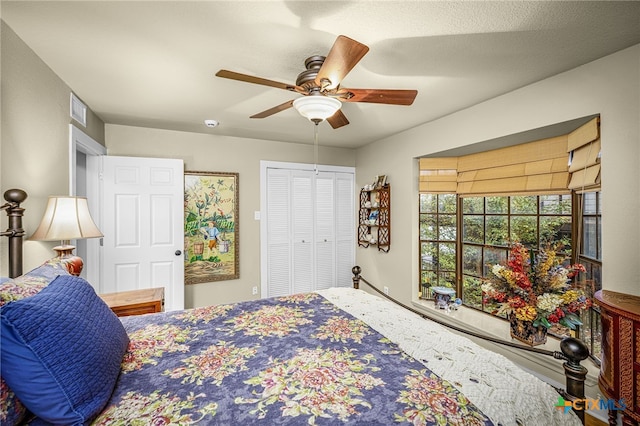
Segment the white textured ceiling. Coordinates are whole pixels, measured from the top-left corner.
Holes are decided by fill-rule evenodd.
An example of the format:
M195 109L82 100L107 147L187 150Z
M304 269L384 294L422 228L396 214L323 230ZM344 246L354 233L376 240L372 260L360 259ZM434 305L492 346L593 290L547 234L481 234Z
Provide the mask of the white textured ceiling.
M430 121L625 48L640 43L640 1L604 1L513 1L484 2L470 1L191 1L1 1L0 16L95 113L108 123L304 143L313 143L313 125L291 109L261 120L248 117L299 96L289 91L214 77L221 68L292 84L304 67L304 59L314 54L326 55L338 35L343 34L369 46L370 51L342 81L344 88L418 89L418 96L412 106L347 103L341 108L351 124L335 130L326 123L320 124L320 145L356 147ZM202 124L205 119L216 119L222 124L213 130Z

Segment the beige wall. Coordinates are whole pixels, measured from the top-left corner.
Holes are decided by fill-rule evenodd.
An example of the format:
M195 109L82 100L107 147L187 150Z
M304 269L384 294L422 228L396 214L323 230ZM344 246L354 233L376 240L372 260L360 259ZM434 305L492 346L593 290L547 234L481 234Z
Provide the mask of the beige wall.
M186 171L218 171L239 173L239 190L240 278L235 280L187 285L185 295L185 307L191 307L259 298L251 293L253 285L260 288L260 234L259 221L254 220L254 211L260 211L260 161L264 160L303 163L313 163L313 146L308 144L297 144L228 137L116 125L106 125L106 144L109 155L173 158L184 159ZM319 148L319 163L342 166L355 166L355 151L350 149L328 148Z
M640 44L575 69L561 74L369 145L357 151L357 185L362 186L376 174L386 174L392 186L392 246L388 254L361 248L357 250L357 262L363 269L363 276L375 284L388 286L391 294L406 302L410 301L417 291L418 275L418 258L417 157L594 114L601 114L603 218L603 288L640 296L640 276L637 265L640 251L640 65Z
M24 227L27 237L35 230L43 212L49 195L69 195L69 123L73 123L99 142L104 144L104 123L89 109L86 129L70 119L70 89L2 20L1 24L1 76L2 80L0 150L0 187L2 193L11 188L19 188L28 192L28 198L22 206L26 209ZM55 253L51 249L56 243L24 241L24 268L25 272L41 263ZM3 237L0 241L0 276L8 276L7 239ZM2 230L6 229L6 220L2 219Z

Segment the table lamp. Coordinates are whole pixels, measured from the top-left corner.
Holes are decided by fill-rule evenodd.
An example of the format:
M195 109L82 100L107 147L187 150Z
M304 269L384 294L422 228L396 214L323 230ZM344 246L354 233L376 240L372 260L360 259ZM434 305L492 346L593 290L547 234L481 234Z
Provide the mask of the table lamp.
M102 237L103 235L94 222L90 214L86 197L64 196L51 196L40 224L29 240L42 241L62 241L59 246L54 247L58 257L68 270L70 274L79 276L83 267L83 262L81 258L73 254L74 246L70 244L70 240Z

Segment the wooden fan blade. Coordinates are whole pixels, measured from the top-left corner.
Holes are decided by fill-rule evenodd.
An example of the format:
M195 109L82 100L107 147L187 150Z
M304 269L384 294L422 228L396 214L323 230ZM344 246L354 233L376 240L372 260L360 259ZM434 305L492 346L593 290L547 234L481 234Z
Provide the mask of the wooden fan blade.
M290 108L293 106L293 99L282 104L264 111L251 116L250 118L265 118L272 115Z
M340 35L336 40L319 71L315 79L315 83L320 87L324 89L332 89L337 87L342 80L370 49L367 46L345 36Z
M240 81L269 86L295 92L306 93L305 90L298 86L288 84L266 79L235 72L226 70L219 70L215 75L219 77Z
M343 110L338 110L334 115L328 118L327 119L327 120L333 129L336 129L349 124L348 120L342 111Z
M344 102L360 102L399 105L411 105L417 96L417 90L405 90L383 89L341 89L338 93L340 100Z

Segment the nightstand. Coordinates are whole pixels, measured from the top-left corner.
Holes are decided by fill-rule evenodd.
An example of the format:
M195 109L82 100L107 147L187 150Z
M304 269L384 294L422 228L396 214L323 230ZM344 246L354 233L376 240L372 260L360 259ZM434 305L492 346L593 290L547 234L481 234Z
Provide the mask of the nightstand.
M113 293L101 294L100 296L117 316L121 316L138 315L150 313L162 312L164 307L164 287L159 288L153 288L119 292Z

